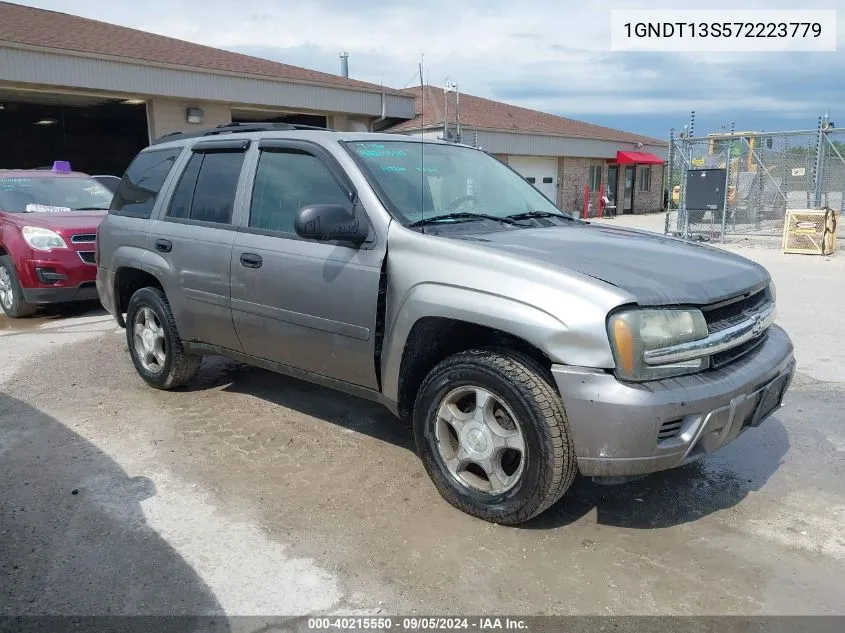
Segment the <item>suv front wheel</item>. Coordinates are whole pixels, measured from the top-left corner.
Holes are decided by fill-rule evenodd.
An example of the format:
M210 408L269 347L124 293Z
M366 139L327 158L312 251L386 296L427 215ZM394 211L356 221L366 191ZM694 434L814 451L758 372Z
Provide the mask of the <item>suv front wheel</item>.
M526 521L553 505L570 487L577 470L574 446L562 403L545 370L531 358L508 351L479 349L460 353L441 362L427 376L417 396L414 413L414 429L417 448L427 472L446 501L461 510L484 520L511 525Z
M148 287L137 290L132 296L127 307L126 322L127 343L133 363L137 371L148 384L159 389L171 389L184 385L195 377L200 369L202 357L185 353L175 323L166 295L159 288Z

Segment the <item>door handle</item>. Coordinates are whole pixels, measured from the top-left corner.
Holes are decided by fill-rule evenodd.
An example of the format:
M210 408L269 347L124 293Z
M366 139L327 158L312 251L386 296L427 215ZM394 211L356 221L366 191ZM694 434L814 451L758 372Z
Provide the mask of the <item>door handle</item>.
M251 268L259 268L262 266L263 260L261 256L253 253L242 253L240 257L240 261L243 266Z
M155 242L155 247L157 251L164 252L170 252L172 249L172 242L168 240L164 239L157 239Z

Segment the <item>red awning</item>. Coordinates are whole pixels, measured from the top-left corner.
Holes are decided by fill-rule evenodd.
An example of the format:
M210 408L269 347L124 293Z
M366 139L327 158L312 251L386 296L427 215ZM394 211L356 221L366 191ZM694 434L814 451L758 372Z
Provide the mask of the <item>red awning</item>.
M630 164L634 163L643 164L664 164L665 160L651 153L631 151L617 151L617 163L622 164Z

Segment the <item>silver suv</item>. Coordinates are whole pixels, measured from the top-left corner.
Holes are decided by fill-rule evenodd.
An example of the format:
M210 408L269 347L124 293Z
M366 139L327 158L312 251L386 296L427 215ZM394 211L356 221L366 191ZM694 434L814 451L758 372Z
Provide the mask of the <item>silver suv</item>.
M221 355L381 402L400 417L412 420L419 456L442 497L459 509L491 522L516 525L544 511L566 493L576 474L621 478L676 467L724 445L777 410L795 369L790 338L775 324L775 292L766 269L739 256L657 235L583 222L561 211L515 172L484 152L467 147L397 135L349 133L267 124L248 127L232 125L202 133L172 135L142 151L128 168L97 237L98 289L102 302L126 330L131 360L146 383L165 390L185 384L198 373L203 355Z

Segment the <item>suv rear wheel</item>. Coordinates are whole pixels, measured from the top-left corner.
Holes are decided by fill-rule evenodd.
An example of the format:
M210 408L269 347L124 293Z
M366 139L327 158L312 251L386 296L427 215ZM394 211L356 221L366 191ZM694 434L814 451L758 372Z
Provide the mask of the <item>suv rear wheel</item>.
M14 265L10 257L5 255L0 257L0 306L9 317L16 318L29 316L35 312L35 307L28 303L24 300L22 290L15 271Z
M195 377L200 369L202 357L185 353L166 296L159 288L145 287L135 292L130 299L127 309L126 320L127 343L134 366L143 379L152 386L161 389L171 389L184 385Z
M512 352L481 349L461 353L444 360L430 372L419 391L414 409L414 428L417 447L425 468L441 495L456 508L482 519L502 524L519 524L539 514L557 501L571 485L577 470L573 441L560 398L542 367L530 358Z

